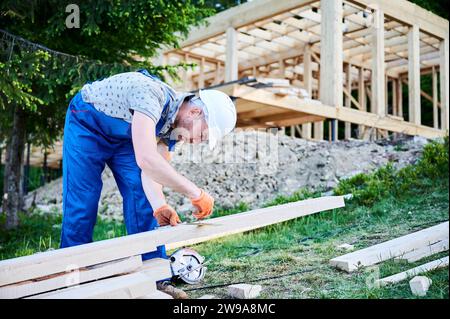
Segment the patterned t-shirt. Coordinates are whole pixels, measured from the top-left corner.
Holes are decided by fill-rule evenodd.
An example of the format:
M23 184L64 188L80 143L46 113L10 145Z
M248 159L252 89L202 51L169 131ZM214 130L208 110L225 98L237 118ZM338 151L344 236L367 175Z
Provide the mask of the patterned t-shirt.
M119 118L131 123L133 111L138 111L143 113L151 118L157 123L160 118L166 98L162 82L153 79L138 72L125 72L88 84L84 85L81 91L82 97L85 102L93 104L96 109L112 117Z
M172 88L163 82L147 76L139 72L126 72L84 85L81 91L83 101L90 103L99 111L104 113L112 117L119 118L131 123L133 111L137 111L147 115L157 123L162 118L163 124L157 136L168 145L170 150L173 150L174 142L170 140L170 133L181 103L188 94L175 92ZM163 113L165 102L170 103Z

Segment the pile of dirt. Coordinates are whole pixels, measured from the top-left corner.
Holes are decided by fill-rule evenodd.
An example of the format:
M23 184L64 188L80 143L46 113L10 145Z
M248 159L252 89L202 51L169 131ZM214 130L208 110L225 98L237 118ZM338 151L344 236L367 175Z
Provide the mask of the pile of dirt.
M285 135L253 131L244 131L231 134L213 152L203 145L180 145L176 150L172 162L176 170L213 195L217 205L226 208L232 207L241 202L246 202L252 209L280 195L289 195L302 188L326 191L335 187L339 181L359 173L369 172L390 162L399 167L414 163L418 159L427 140L423 138L413 138L403 137L393 141L382 140L375 142L357 140L341 141L332 143L324 141L319 142L289 137ZM99 214L104 217L122 220L122 199L110 170L106 168L102 175L103 187L99 207ZM33 203L44 211L61 211L62 203L62 179L58 179L26 195L26 206L30 207ZM189 211L190 200L165 188L166 199L181 213Z

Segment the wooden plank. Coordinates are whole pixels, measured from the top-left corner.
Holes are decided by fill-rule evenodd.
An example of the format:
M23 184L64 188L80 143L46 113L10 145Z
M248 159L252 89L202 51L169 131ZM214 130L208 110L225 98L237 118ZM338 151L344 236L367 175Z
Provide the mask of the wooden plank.
M140 268L133 273L116 277L101 280L56 291L38 295L28 298L31 299L134 299L154 293L156 290L156 281L167 279L171 277L170 262L168 259L155 258L144 261Z
M156 246L150 242L140 241L135 241L135 235L127 236L100 241L82 245L59 249L11 259L0 261L0 286L1 286L54 274L89 266L149 252L156 250Z
M383 286L400 282L406 280L419 274L432 271L437 269L442 268L448 267L449 263L449 256L441 258L411 269L407 271L396 274L391 276L376 280L375 283L377 285Z
M342 0L336 0L334 1L320 1L322 17L321 32L321 44L320 51L321 61L320 84L320 98L322 103L328 105L336 107L342 106L343 96L342 87L343 89L343 59L342 54L335 54L342 51L343 47L343 40L342 19L343 15Z
M310 45L306 45L304 55L303 61L304 67L304 83L305 89L307 92L310 98L312 98L313 82L312 58L312 53ZM312 129L312 125L311 123L307 123L302 125L302 138L307 139L311 139Z
M225 75L225 82L233 81L238 79L238 56L237 37L237 33L235 29L229 26L226 31L226 52Z
M447 239L441 240L437 242L417 249L395 258L396 261L406 261L410 263L415 262L419 260L447 250L449 249L449 240L447 236Z
M351 2L366 8L369 9L376 5L380 7L390 19L404 23L411 26L415 24L419 25L421 29L431 35L434 35L442 39L445 37L446 32L448 32L448 20L447 20L408 1L402 0L348 0Z
M67 272L62 274L58 274L47 277L41 278L31 281L27 281L1 287L0 288L0 299L11 298L19 298L68 287L95 280L131 272L138 269L143 266L141 256L138 255L115 261L100 264L71 272Z
M167 249L172 249L191 245L218 238L248 231L297 218L332 209L340 208L345 206L344 199L341 195L309 199L271 207L253 210L246 212L207 220L212 226L199 227L194 225L179 225L175 227L161 228L155 232L149 233L148 240L158 244L165 244Z
M375 8L375 12L373 13L374 19L372 30L372 57L373 55L372 64L372 88L371 111L380 116L385 116L386 112L385 95L386 97L385 86L385 56L384 33L384 12L379 8Z
M419 28L417 25L413 25L410 29L408 33L408 75L409 97L409 121L420 126L421 122L421 116L420 73L420 37Z
M156 291L156 281L150 276L140 273L134 273L125 275L102 280L78 286L68 288L58 291L43 294L30 297L24 299L135 299L142 296L148 295Z
M435 226L413 233L385 242L356 251L330 260L331 265L348 272L354 271L364 266L370 266L399 256L415 249L436 241L446 236L448 237L449 231L449 222L445 222Z
M172 277L172 273L170 265L170 260L161 258L153 258L155 259L146 260L142 263L141 267L134 272L142 273L154 277L156 281L168 279Z

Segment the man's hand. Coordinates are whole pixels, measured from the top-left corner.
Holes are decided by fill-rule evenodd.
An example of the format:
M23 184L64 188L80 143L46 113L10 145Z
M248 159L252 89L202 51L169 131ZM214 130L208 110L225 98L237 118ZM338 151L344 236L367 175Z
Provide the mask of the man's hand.
M175 226L179 223L181 222L181 221L175 210L170 206L168 204L164 204L164 205L160 207L153 212L153 216L157 219L159 225L161 226L165 226L170 224L171 226Z
M192 205L199 210L195 213L192 214L198 219L202 219L207 217L212 214L214 203L214 199L207 193L203 190L201 190L201 193L199 197L194 199L191 199Z

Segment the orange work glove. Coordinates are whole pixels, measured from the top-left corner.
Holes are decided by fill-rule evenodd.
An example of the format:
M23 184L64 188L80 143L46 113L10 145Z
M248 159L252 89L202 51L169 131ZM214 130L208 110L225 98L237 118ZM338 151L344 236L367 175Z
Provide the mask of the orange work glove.
M195 213L192 214L198 219L202 219L209 216L212 213L214 204L214 199L207 193L203 190L201 190L201 193L199 197L195 199L191 199L192 205L199 210Z
M170 205L166 204L157 209L153 212L153 216L157 219L158 224L161 226L165 226L170 224L171 226L175 226L179 223L181 222L181 221L175 210L170 206Z

